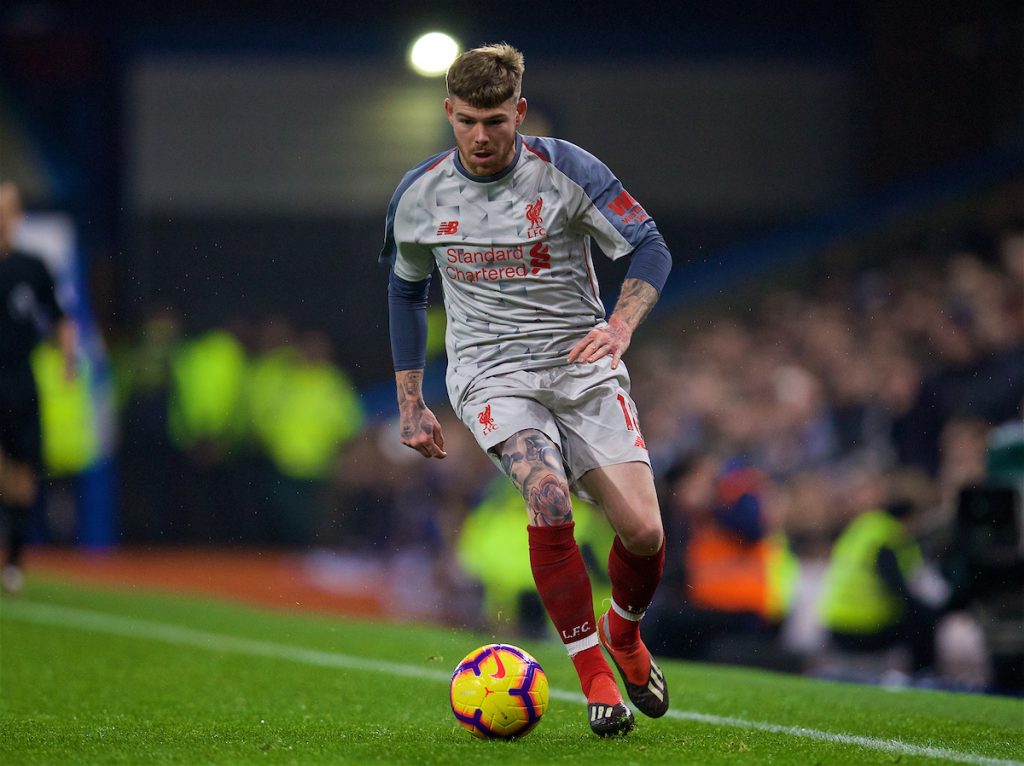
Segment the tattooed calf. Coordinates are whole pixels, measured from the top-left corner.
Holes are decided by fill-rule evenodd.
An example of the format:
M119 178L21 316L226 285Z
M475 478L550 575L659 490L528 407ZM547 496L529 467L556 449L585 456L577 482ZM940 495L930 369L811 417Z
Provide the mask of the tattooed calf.
M567 480L558 449L547 436L536 430L524 430L510 437L501 447L500 457L503 469L523 495L527 503L531 524L535 526L551 526L567 523L572 520L572 513Z

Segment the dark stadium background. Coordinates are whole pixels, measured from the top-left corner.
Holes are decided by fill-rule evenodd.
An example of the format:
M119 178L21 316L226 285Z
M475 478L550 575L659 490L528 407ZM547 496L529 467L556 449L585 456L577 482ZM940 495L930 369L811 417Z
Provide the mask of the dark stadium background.
M362 386L388 378L382 273L375 265L388 191L417 156L449 145L440 107L424 118L421 105L442 99L440 81L416 78L404 63L406 47L420 31L443 27L467 45L505 38L523 47L528 63L525 92L540 124L604 157L655 215L679 262L881 191L907 178L971 158L1016 136L1022 117L1020 5L1008 2L940 3L592 3L579 12L557 3L444 4L433 10L419 3L12 2L0 12L0 67L5 119L27 137L31 154L23 184L29 206L71 210L79 227L101 324L114 328L136 321L149 300L183 302L190 327L220 323L233 311L268 312L286 308L299 322L327 327L338 344L339 359ZM361 134L331 133L331 124L311 124L298 92L284 109L273 102L292 87L326 96L336 82L334 104L307 104L311 112ZM415 93L415 127L396 99ZM272 81L265 94L251 89L262 74ZM5 166L24 147L8 142ZM385 94L389 111L370 116Z

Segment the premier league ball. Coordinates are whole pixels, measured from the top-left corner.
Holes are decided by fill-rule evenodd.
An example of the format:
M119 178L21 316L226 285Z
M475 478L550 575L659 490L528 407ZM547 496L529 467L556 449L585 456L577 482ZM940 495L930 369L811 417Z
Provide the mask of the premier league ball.
M529 654L520 648L506 644L490 644L474 650L459 663L453 674L450 687L451 706L457 722L479 738L510 738L523 736L535 727L548 707L548 680L539 663Z

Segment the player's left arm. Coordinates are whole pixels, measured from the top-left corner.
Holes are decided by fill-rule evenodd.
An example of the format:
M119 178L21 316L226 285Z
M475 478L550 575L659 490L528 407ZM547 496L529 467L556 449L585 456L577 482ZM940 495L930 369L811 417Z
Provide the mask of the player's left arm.
M671 256L663 239L655 228L633 252L630 265L614 310L606 325L593 329L573 347L568 357L568 362L588 363L596 361L606 356L612 356L612 369L616 368L622 356L629 347L633 333L650 312L659 297L671 268Z

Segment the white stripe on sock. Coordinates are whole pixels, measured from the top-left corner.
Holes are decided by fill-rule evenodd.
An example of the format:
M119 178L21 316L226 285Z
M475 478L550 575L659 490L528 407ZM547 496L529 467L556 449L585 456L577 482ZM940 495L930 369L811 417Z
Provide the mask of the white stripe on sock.
M612 598L611 601L611 606L615 613L624 619L634 622L639 622L643 617L646 610L639 613L630 612L624 609Z
M599 635L595 632L579 640L565 644L566 651L570 657L582 651L599 644Z

